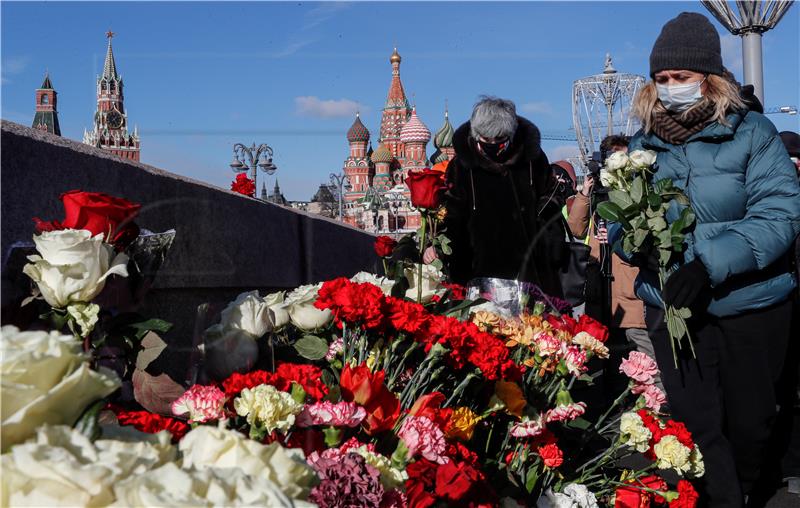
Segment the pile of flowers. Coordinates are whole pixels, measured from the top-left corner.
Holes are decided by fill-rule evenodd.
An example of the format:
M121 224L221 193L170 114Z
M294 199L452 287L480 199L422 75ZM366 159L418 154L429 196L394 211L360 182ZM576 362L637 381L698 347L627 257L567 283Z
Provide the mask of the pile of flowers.
M520 315L503 314L489 302L466 300L464 288L448 284L436 266L386 261L388 277L363 273L263 296L256 291L242 293L221 312L219 323L205 331L206 376L201 383L178 390L167 407L157 409L114 395L90 406L92 402L111 393L119 383L109 380L68 408L56 409L64 418L40 422L24 411L13 420L32 431L14 440L9 453L2 456L4 502L54 504L63 488L65 500L74 505L144 505L189 504L205 499L218 504L350 506L376 507L603 506L642 506L650 503L692 507L698 499L690 480L704 474L702 455L685 426L661 413L665 395L654 385L655 361L639 352L631 353L619 366L630 382L614 402L601 407L589 396L592 366L609 356L607 327L584 315L577 319L537 301ZM112 376L89 368L93 348L80 352L81 336L44 335L41 339L69 346L47 346L70 367L51 372L51 385L25 391L37 401L50 391L62 390L81 364L93 376ZM161 345L149 338L138 343L137 373L141 376ZM439 214L430 200L426 220L438 248L447 247L446 238L436 231ZM22 372L18 361L2 367L5 412L8 374ZM52 362L25 363L27 376L39 376ZM4 330L3 342L28 344L16 330ZM375 250L385 259L392 253L392 243L380 238ZM662 473L670 470L681 480L670 486ZM432 175L432 197L440 193L439 176ZM139 441L128 453L122 439ZM627 458L636 455L642 467L633 467ZM61 358L66 347L76 358ZM428 245L421 234L417 251ZM3 413L4 447L7 418Z

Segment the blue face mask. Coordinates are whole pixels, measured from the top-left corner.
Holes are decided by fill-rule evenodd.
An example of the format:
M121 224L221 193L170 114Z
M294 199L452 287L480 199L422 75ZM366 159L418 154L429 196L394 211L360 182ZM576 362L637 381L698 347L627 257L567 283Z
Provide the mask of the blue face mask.
M677 112L682 112L688 109L702 99L701 86L705 79L698 82L672 86L656 84L659 99L665 108L670 111Z

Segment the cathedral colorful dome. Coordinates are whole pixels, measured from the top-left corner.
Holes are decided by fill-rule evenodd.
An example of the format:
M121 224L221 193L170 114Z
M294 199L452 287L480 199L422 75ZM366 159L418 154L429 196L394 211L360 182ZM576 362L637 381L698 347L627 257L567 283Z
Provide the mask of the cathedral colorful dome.
M454 131L453 127L449 121L449 118L446 112L445 117L445 123L436 134L434 140L434 146L438 148L448 148L453 146L453 141Z
M400 140L404 143L427 143L431 138L430 130L422 123L418 117L414 107L410 118L403 127L400 134Z
M393 157L392 153L389 148L382 144L371 154L371 159L373 163L387 163L391 162Z
M370 138L370 133L361 121L358 113L355 120L350 128L347 133L347 138L349 142L367 142Z

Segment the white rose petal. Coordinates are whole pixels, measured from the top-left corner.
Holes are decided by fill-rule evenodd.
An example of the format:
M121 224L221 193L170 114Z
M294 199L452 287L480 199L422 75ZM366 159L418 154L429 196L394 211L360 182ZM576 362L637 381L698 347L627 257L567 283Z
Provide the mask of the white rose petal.
M640 169L647 169L651 167L655 164L656 160L656 154L654 151L646 150L636 150L629 154L629 158L630 162L635 168Z
M362 271L353 276L350 280L357 283L370 283L380 288L385 295L390 295L394 282L393 280L386 277L380 276L367 272Z
M40 256L34 255L27 258L32 262L23 267L23 272L36 283L43 297L51 307L62 309L73 303L81 302L88 303L102 291L106 278L112 275L128 276L127 269L128 256L122 253L115 254L112 246L103 242L103 235L91 236L91 232L84 230L63 230L59 231L45 232L33 237Z
M629 159L628 155L624 152L620 151L616 151L607 157L605 163L605 168L612 172L618 171L624 169L629 163Z
M255 338L261 337L273 329L274 325L268 304L259 296L258 291L243 292L221 312L221 322L223 329L227 330L232 329L242 330Z
M84 337L88 336L94 328L98 320L98 316L100 309L99 305L95 304L76 303L67 307L67 312L80 328L80 335Z
M332 314L330 310L323 310L317 309L314 305L318 295L318 291L322 284L317 284L300 286L285 296L284 309L288 312L291 322L298 328L304 331L312 331L326 326L332 319Z
M263 299L273 313L274 327L277 330L285 326L290 321L288 313L283 307L285 299L285 294L282 290L268 295Z
M445 289L440 285L443 278L442 272L432 265L422 265L422 303L426 303L430 301L434 295L443 293ZM409 285L409 289L405 293L406 298L416 301L418 296L419 263L406 269L404 273Z
M0 365L0 383L3 399L0 411L0 434L3 450L32 436L40 425L47 423L72 425L89 404L114 392L121 385L118 376L108 369L92 370L81 352L81 344L72 337L42 331L21 333L14 327L8 326L2 328L0 335L0 351L2 358Z

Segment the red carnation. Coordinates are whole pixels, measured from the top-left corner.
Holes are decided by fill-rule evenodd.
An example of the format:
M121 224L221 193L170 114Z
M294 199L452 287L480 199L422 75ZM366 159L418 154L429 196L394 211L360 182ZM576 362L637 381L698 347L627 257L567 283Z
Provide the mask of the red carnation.
M445 189L444 180L444 174L438 171L433 171L429 169L424 169L420 171L410 171L406 178L406 183L410 191L412 205L418 208L433 209L438 207L441 201L443 193Z
M453 300L464 300L466 296L466 287L455 283L446 283L444 282L440 284L446 288L450 290L450 298Z
M313 365L284 363L277 367L276 372L277 375L289 382L295 382L301 385L307 394L317 400L324 398L328 393L328 388L322 380L322 370L318 367Z
M697 504L699 497L691 482L682 479L678 481L677 489L679 497L669 503L669 508L694 508Z
M421 337L427 334L427 325L430 319L430 315L426 309L421 304L403 299L389 297L386 299L387 305L388 319L391 325L399 331L406 333L415 337Z
M648 475L648 476L635 479L629 481L630 486L617 487L616 493L615 508L639 508L643 506L649 506L652 499L658 504L662 504L666 501L662 496L649 491L667 492L668 486L664 479L656 475Z
M257 370L244 374L234 373L222 382L223 389L227 397L231 399L239 394L244 388L252 388L264 384L275 386L279 390L284 391L288 391L291 383L284 379L279 375L261 370Z
M113 409L116 415L119 424L123 426L132 426L141 432L150 433L156 433L165 430L169 431L173 436L173 440L177 441L181 439L190 429L189 425L177 419L156 414L145 411L128 411L120 409Z
M34 218L37 232L49 231L65 229L82 229L90 231L94 235L103 234L108 242L119 248L126 248L139 235L139 227L132 221L139 213L141 205L121 198L102 193L72 190L62 194L60 198L65 209L65 219L61 222L56 221L46 222L42 221L38 218Z
M587 333L599 341L604 342L608 339L609 333L608 328L599 322L595 320L586 314L582 314L580 317L574 332L576 334L582 331Z
M374 248L376 253L379 257L384 258L391 256L394 249L397 244L397 241L389 236L382 235L377 237L374 244Z
M238 193L251 197L255 196L256 189L255 186L255 182L248 177L246 173L239 173L231 184L231 190Z
M420 459L408 465L406 469L409 478L405 483L406 492L408 499L408 506L418 508L428 508L436 503L437 498L432 494L436 480L436 472L438 465L426 459Z
M563 464L563 453L556 443L551 443L537 448L539 454L542 459L545 466L549 468L557 468Z
M370 283L355 283L343 277L324 282L318 292L318 296L314 306L320 309L330 309L337 320L361 324L367 329L382 328L385 324L385 312L386 301L381 289Z

